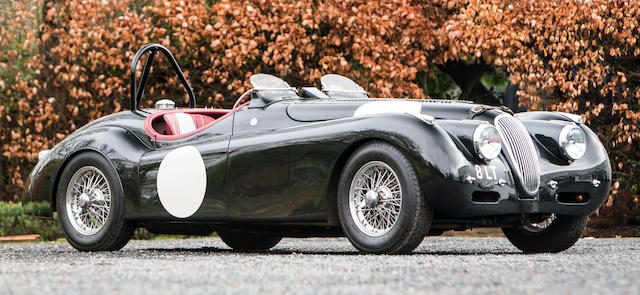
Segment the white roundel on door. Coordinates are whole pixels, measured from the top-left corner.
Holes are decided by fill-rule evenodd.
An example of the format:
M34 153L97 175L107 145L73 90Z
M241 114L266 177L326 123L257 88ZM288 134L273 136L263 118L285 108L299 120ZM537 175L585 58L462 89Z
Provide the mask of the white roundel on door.
M163 159L158 170L157 181L157 190L161 203L166 210L172 215L179 218L186 218L194 214L200 207L203 201L206 189L207 178L205 165L201 155L195 147L191 146L184 146L171 151Z

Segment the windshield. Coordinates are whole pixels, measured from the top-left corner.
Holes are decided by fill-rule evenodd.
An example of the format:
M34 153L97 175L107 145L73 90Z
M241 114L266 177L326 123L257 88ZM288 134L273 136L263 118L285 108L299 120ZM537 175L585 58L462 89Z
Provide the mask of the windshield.
M346 77L339 75L333 74L324 75L321 79L322 91L330 97L333 98L368 98L367 92L361 87L352 80Z
M272 75L266 74L256 74L250 77L250 82L253 88L253 92L257 97L262 99L268 102L288 98L298 98L298 96L295 89L290 87L286 82L279 78Z

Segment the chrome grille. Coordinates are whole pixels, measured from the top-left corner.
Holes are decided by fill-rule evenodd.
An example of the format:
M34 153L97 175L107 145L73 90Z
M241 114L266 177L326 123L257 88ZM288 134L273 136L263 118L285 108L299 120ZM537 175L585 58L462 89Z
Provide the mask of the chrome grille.
M516 118L510 115L500 115L495 118L495 125L503 141L507 157L511 164L524 189L530 194L535 194L538 190L540 183L540 172L537 152L533 142L528 132L522 123Z

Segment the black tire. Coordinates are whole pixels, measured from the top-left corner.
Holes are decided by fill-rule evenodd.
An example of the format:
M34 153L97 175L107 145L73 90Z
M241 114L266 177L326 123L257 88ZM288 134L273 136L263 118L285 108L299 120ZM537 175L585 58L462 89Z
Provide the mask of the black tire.
M361 147L355 151L347 162L341 175L338 190L338 215L343 231L354 246L363 253L390 254L403 254L412 252L422 241L428 232L433 216L433 211L428 205L422 193L420 184L415 171L410 162L403 153L393 146L384 142L372 142ZM380 163L386 164L396 175L401 187L401 207L396 220L387 232L379 236L371 235L360 229L353 217L349 203L349 195L353 179L360 169L371 163ZM378 200L372 206L378 206Z
M56 198L56 206L58 213L58 217L63 233L70 244L76 249L82 251L113 251L118 250L125 246L131 238L134 232L135 228L132 223L125 221L124 194L121 182L115 169L110 162L101 155L94 152L84 152L72 158L63 170L58 183ZM90 234L85 234L75 228L70 219L68 210L66 205L67 195L67 189L74 174L84 167L95 167L103 174L107 181L111 192L111 199L109 213L104 224L96 233Z
M503 232L509 241L517 248L526 253L555 253L563 251L574 245L582 235L586 226L588 220L588 216L557 216L555 220L544 230L540 232L533 232L528 230L523 227L509 228L502 228Z
M282 237L250 233L246 233L241 231L234 231L220 230L216 232L225 244L234 250L239 251L265 251L270 249L277 245L281 241Z

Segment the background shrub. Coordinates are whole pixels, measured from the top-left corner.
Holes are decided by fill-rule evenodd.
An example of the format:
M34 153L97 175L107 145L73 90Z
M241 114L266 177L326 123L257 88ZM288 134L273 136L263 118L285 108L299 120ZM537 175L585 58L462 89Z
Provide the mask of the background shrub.
M57 216L52 219L37 218L31 216L44 212L50 211L49 205L45 202L39 203L34 202L28 203L23 207L22 203L14 203L0 202L0 236L35 234L40 234L39 240L48 241L63 237L60 227L57 221Z
M640 3L636 1L471 0L395 1L286 0L195 1L191 0L105 1L0 1L0 199L19 201L26 176L35 163L38 151L51 147L67 135L93 119L128 108L128 68L134 52L146 43L155 42L167 46L176 56L192 85L201 106L229 107L248 86L248 76L259 72L276 74L295 86L318 85L318 78L327 73L339 73L353 78L375 96L464 98L491 104L505 104L515 108L534 110L556 110L580 113L602 140L610 153L615 178L610 197L600 215L617 218L620 224L640 218L638 195L640 121L640 47L637 39L639 35ZM186 98L171 70L160 60L154 68L146 93L146 104L165 96L186 103Z
M25 204L4 202L0 201L0 236L39 234L40 236L38 240L43 241L53 241L64 237L57 219L57 215L55 212L52 218L45 218L35 217L51 211L50 207L48 203L44 202L30 202ZM185 236L175 235L158 235L152 234L145 229L139 228L134 232L133 239L139 239L143 240L154 239L164 239L185 238Z

